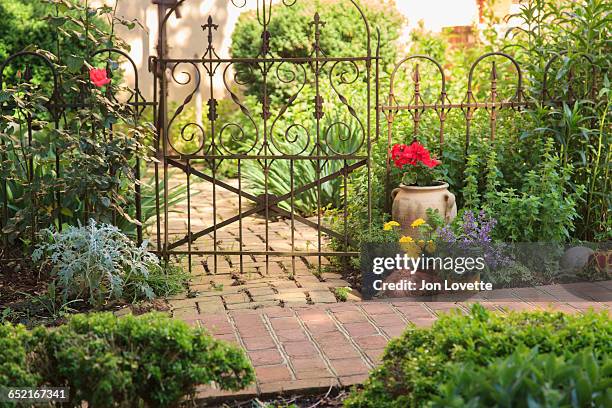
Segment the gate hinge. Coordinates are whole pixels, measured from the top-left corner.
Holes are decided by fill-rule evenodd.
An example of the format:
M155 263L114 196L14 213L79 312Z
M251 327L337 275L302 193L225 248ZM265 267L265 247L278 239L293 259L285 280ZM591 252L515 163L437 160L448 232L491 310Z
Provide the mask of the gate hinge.
M218 117L216 110L218 103L216 99L214 98L210 98L207 103L209 108L208 115L208 119L211 121L215 121Z
M323 108L323 104L324 100L322 96L318 95L314 97L315 110L314 115L316 119L321 119L324 115Z
M261 51L262 57L266 57L264 56L269 53L270 49L270 43L271 33L267 30L266 30L262 32L261 36L262 40Z

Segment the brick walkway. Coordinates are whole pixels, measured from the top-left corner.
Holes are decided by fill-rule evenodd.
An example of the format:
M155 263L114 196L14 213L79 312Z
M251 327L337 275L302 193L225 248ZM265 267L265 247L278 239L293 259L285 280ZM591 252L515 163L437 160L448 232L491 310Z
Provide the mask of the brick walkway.
M334 288L349 286L340 273L331 269L329 258L313 256L293 257L270 256L267 263L265 256L257 255L222 255L215 257L211 255L199 256L194 255L191 260L192 279L190 283L189 292L170 299L171 307L175 308L177 317L199 311L216 312L223 310L250 309L273 306L292 306L337 303ZM268 232L268 248L272 251L290 251L292 225L289 219L272 219L267 222L263 216L255 214L242 220L243 250L248 251L261 251L266 249L266 228ZM191 211L191 229L193 233L213 225L213 192L211 183L198 181L196 177L191 177L192 194L189 207ZM237 195L218 186L215 192L217 209L216 223L222 222L249 208L250 202L244 198L240 204ZM174 242L186 236L188 229L187 199L169 208L169 241ZM319 242L316 229L295 221L293 226L294 246L295 251L317 251ZM239 249L240 224L236 222L219 229L216 235L216 250L234 251ZM191 250L213 250L214 235L209 233L192 242ZM169 189L186 184L184 174L174 174L169 183ZM154 246L156 240L154 226L150 226L147 233ZM237 188L238 180L224 180L228 184ZM180 259L187 270L189 257L185 256ZM326 239L322 234L321 249L325 251ZM353 293L348 296L352 300L358 300L358 293ZM175 249L188 250L186 244ZM318 222L315 216L311 221Z
M419 327L428 327L443 313L455 309L465 313L472 302L479 301L488 309L500 312L546 309L578 314L592 308L596 310L609 310L612 305L612 281L605 282L556 285L528 288L496 290L487 294L483 292L460 302L454 302L449 298L434 302L423 302L405 299L395 301L355 302L297 307L271 307L254 310L238 310L221 313L196 313L192 311L179 316L189 324L203 326L216 337L236 344L246 350L256 372L257 381L255 385L236 393L224 392L211 387L200 388L197 396L200 401L210 403L220 398L231 396L243 398L281 393L326 391L330 387L344 387L360 383L367 377L367 373L379 363L384 347L390 339L401 334L410 321Z

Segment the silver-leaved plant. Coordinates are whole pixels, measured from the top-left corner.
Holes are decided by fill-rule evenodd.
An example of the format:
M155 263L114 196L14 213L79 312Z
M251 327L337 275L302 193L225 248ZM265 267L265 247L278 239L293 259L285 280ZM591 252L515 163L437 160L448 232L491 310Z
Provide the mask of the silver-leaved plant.
M60 232L53 229L48 229L42 232L48 237L34 249L32 257L35 262L45 262L50 264L65 300L74 299L87 299L92 306L97 307L110 300L120 300L135 301L141 299L153 299L156 295L150 283L153 278L157 278L164 273L157 256L147 250L147 241L139 247L115 226L99 223L92 219L86 226L70 227Z

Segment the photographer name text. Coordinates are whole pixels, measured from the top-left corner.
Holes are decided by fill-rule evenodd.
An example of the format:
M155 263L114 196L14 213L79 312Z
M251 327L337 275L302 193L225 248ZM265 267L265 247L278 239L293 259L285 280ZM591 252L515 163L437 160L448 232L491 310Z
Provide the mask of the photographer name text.
M385 282L381 280L375 280L373 283L373 288L378 291L439 291L443 290L452 291L488 291L493 290L493 284L489 282L483 282L479 281L473 282L456 282L445 280L441 282L429 282L422 279L420 283L408 280L401 280L397 282Z

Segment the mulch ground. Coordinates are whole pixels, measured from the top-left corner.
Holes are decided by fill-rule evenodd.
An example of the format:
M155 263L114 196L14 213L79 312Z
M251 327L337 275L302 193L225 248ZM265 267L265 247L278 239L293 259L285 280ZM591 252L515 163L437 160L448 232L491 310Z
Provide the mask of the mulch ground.
M0 248L0 309L15 303L26 300L31 296L35 296L46 291L49 278L47 271L41 269L32 264L32 262L23 258L23 251L19 248L10 248L6 249Z

